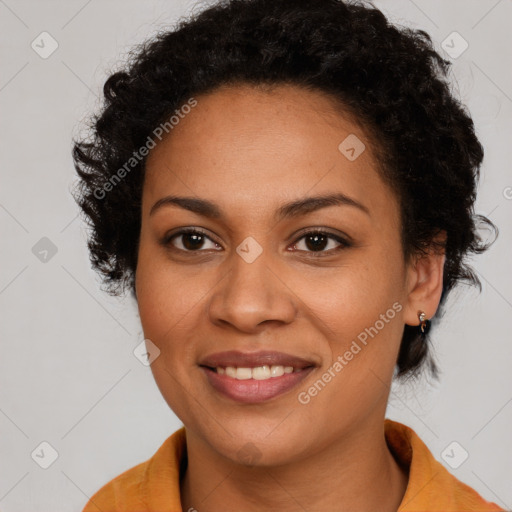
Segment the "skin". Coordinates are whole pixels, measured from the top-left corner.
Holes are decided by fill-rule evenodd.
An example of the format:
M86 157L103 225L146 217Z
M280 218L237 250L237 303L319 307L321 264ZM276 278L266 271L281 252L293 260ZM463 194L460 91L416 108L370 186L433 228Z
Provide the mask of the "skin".
M405 492L409 475L397 465L384 439L384 417L404 324L419 325L418 310L424 311L429 319L435 314L441 296L444 255L433 253L404 262L400 238L400 214L396 194L381 178L373 144L363 128L326 95L283 84L269 91L243 85L222 88L196 98L198 103L150 153L147 160L142 205L142 221L136 281L137 299L144 335L162 351L151 367L161 394L186 427L188 468L180 484L183 511L193 507L202 512L223 510L228 502L231 510L332 511L396 511ZM219 394L209 384L198 363L206 355L225 350L278 350L313 361L317 368L295 389L261 404L239 404ZM300 404L297 393L309 389L363 331L374 324L397 302L403 307L308 404ZM286 202L339 191L365 206L369 213L348 205L329 206L278 221L273 215ZM223 215L213 219L169 203L149 213L156 201L171 194L215 201ZM326 239L319 258L300 230L316 227L352 240L352 246L342 248L336 239ZM164 244L164 237L186 227L200 227L208 234L200 248L192 250L186 234ZM351 133L366 144L366 150L354 161L347 160L337 147ZM235 250L250 235L262 247L262 254L249 264ZM250 464L241 459L239 452L250 443L257 454Z

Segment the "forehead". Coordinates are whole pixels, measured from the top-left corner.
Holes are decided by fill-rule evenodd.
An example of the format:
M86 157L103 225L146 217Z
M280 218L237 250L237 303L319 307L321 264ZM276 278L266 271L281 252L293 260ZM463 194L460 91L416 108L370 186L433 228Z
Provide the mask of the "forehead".
M368 198L382 203L384 194L389 204L389 191L379 175L379 163L374 154L373 145L363 127L326 94L287 85L261 89L246 85L223 87L206 95L198 95L195 99L197 103L150 152L146 164L144 195L156 199L164 193L182 193L218 199L235 206L235 194L237 200L244 199L247 207L260 208L274 202L338 190L358 198Z

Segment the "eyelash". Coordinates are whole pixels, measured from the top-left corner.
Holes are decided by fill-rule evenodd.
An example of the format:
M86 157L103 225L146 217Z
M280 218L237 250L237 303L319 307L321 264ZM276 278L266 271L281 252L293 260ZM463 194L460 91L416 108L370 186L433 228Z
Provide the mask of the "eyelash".
M298 252L305 252L312 255L314 257L322 257L324 254L328 256L341 250L351 247L352 243L341 237L328 232L317 229L308 231L302 232L295 242L293 242L292 246L296 246L300 240L309 236L320 235L336 241L341 245L327 251L323 250L319 251L305 251L301 250ZM199 249L195 251L191 250L181 249L173 246L171 242L176 238L188 234L195 234L204 236L214 243L217 243L208 236L205 232L198 228L185 228L180 231L167 236L161 242L163 246L172 250L190 253L196 253L205 252L205 249Z

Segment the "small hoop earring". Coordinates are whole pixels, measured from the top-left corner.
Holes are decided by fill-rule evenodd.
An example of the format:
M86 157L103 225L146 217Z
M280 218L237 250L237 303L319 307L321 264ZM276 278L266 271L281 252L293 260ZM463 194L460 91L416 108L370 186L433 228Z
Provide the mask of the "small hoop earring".
M426 314L424 311L420 311L418 312L418 316L420 323L420 328L422 333L425 333L425 327L426 329L428 318L427 320Z

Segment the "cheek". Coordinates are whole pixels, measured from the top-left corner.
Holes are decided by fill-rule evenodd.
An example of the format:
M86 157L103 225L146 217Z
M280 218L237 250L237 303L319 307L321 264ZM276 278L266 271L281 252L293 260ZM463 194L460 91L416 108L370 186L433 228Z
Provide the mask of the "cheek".
M314 280L301 278L294 289L304 300L308 310L329 343L333 362L340 359L343 366L343 372L355 386L365 385L363 381L368 378L369 372L373 372L387 382L394 367L403 331L402 313L404 300L401 283L403 278L399 252L393 255L382 256L382 251L368 250L342 268L333 269L322 278L317 274Z
M136 276L138 309L145 337L151 340L160 350L159 364L165 363L166 367L176 369L187 368L195 364L195 345L187 340L197 342L200 336L200 331L204 326L207 313L205 306L208 295L214 288L218 278L207 268L200 269L200 265L177 265L171 262L157 250L141 246Z
M400 283L400 266L396 264L396 260L380 257L377 251L366 251L346 260L341 267L326 269L320 272L316 269L299 273L294 278L294 290L313 312L317 316L323 321L326 327L331 327L334 334L342 339L348 336L354 336L377 321L381 314L385 314L388 309L392 307L393 303L402 299Z
M315 293L307 303L308 308L315 316L324 338L321 342L329 344L330 356L310 387L301 389L300 404L307 404L316 421L321 417L331 418L325 426L326 432L335 431L341 423L351 424L364 417L376 408L385 407L389 387L397 357L403 330L402 313L403 308L401 296L392 270L384 274L384 265L355 265L336 274L336 278L322 280L315 288Z
M182 274L159 270L158 266L141 266L137 273L138 287L138 307L145 336L155 342L162 351L167 345L164 341L179 338L191 316L195 315L200 303L200 292L190 279L184 278Z
M185 313L189 298L194 289L183 277L183 273L173 271L173 267L165 256L165 252L149 239L149 235L143 231L139 248L136 276L137 299L139 311L145 334L149 338L161 339L167 331L173 327Z
M189 415L195 410L192 403L188 403L189 393L183 393L183 387L188 388L187 382L190 378L190 369L194 364L194 346L186 341L196 337L199 326L197 317L204 291L199 289L194 278L182 272L175 272L170 265L157 261L156 254L148 258L141 249L136 276L138 308L145 338L150 340L160 349L160 354L152 363L150 368L156 383L163 397L171 409L186 423L193 424L198 421Z

